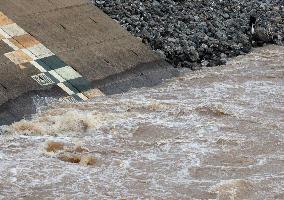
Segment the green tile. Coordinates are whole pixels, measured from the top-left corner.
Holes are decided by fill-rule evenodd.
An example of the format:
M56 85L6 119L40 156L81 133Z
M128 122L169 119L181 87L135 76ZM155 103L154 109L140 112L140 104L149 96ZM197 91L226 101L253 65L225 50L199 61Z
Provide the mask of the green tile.
M69 88L69 89L75 93L75 94L80 92L78 89L69 82L65 81L67 82L64 82L64 85Z
M58 79L57 79L49 73L47 72L43 73L48 77L55 83L57 84L60 83Z
M52 56L47 57L37 60L37 61L45 63L46 65L52 69L56 69L67 66L67 64L61 60L61 59L54 55Z
M36 62L47 71L51 71L53 69L50 67L40 59L39 60L35 60L35 62Z
M92 87L91 82L82 77L74 79L71 80L68 80L69 83L79 91L82 92L86 91L90 89L92 89Z

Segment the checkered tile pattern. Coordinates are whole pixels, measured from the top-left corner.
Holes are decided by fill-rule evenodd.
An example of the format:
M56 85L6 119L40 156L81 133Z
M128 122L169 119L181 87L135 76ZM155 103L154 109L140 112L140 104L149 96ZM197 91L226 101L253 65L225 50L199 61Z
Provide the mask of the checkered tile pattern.
M14 50L4 54L7 58L17 65L23 70L26 66L30 64L37 68L41 73L33 76L32 77L37 83L43 86L52 85L57 85L69 95L68 97L61 99L69 102L76 102L82 100L86 100L94 97L104 95L97 89L91 89L91 83L84 78L74 69L59 58L47 48L32 36L20 27L0 11L0 39L10 47Z

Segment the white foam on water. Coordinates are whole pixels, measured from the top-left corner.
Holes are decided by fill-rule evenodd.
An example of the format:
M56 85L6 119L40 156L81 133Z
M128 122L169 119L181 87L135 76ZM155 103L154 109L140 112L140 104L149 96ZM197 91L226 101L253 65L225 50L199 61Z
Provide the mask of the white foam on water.
M280 186L284 181L283 154L283 142L284 72L283 47L269 46L257 50L253 53L233 59L225 66L205 69L195 72L183 70L181 77L171 79L157 87L134 89L127 93L96 98L87 102L73 104L52 102L49 107L44 106L47 100L36 100L39 111L31 120L24 120L2 128L0 138L0 190L3 198L13 199L21 197L30 198L77 199L190 199L245 199L273 199L280 197L283 192ZM47 144L50 140L64 144L62 150L47 151ZM96 160L92 164L84 165L79 160L91 156Z

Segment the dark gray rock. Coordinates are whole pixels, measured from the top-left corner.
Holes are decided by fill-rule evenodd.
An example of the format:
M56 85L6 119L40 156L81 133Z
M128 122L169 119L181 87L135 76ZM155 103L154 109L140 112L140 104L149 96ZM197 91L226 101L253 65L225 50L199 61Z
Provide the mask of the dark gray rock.
M150 45L152 49L162 53L170 63L180 67L188 67L192 69L198 69L202 66L212 66L226 63L227 58L250 52L252 47L263 45L268 43L283 44L284 32L284 0L227 0L217 1L201 0L197 1L181 0L103 0L93 0L94 3L114 19L120 22L122 26L132 33L136 36L141 38L144 43ZM249 24L251 16L255 17L255 31L253 35Z

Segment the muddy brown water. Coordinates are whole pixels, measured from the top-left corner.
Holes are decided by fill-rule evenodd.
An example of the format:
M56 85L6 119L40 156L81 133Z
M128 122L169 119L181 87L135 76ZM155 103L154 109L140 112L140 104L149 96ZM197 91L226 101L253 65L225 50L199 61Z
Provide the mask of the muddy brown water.
M39 113L30 120L23 120L10 126L1 128L0 143L0 199L204 199L284 199L284 145L283 141L284 125L284 47L268 46L254 50L251 54L231 59L227 65L194 72L183 71L182 76L168 81L157 87L137 89L124 94L96 98L89 102L74 104L51 103L50 108L43 108L38 104Z

